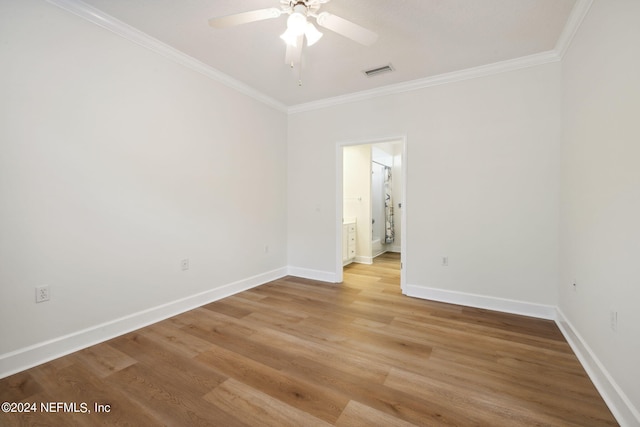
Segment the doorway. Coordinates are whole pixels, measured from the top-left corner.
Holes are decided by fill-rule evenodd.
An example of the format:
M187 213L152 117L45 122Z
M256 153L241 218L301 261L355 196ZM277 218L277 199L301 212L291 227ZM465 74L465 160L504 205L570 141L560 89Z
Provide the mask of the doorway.
M405 207L406 171L406 137L397 137L378 140L361 142L341 143L337 145L336 230L336 272L337 282L342 282L344 266L352 263L363 264L372 264L377 256L387 253L399 254L401 290L405 289L406 223Z

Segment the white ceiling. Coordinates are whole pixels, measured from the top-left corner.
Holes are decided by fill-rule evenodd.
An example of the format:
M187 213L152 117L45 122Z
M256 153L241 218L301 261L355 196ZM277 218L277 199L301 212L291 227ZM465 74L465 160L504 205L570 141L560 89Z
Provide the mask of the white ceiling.
M380 36L374 45L366 47L321 27L324 36L318 43L303 50L303 68L294 71L284 62L285 44L279 37L286 27L286 16L221 30L208 26L208 18L252 10L280 6L278 0L82 0L87 4L125 23L239 81L286 106L292 106L416 80L550 51L554 49L578 0L330 0L322 9L377 32ZM392 63L396 71L367 78L361 71ZM303 85L297 85L300 77Z

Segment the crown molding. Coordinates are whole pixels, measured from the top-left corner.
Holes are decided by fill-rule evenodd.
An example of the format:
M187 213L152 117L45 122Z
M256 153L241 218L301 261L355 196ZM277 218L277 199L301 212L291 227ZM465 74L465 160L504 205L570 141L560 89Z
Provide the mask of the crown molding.
M220 83L267 105L279 111L291 114L309 111L406 92L417 90L439 85L467 80L544 64L561 61L578 29L591 7L593 0L578 0L575 5L563 30L553 50L513 59L466 69L368 90L296 105L288 106L198 60L99 10L79 0L45 0L50 3L115 33L137 44L204 75Z
M554 50L494 63L424 78L381 87L373 89L296 105L289 107L287 111L291 114L313 110L390 95L422 89L434 86L477 78L558 61L561 59Z
M421 89L444 84L467 80L554 62L561 61L571 42L592 4L594 0L577 0L562 32L553 50L518 58L466 69L373 89L292 106L286 110L290 114L304 112L354 102Z
M567 22L554 48L561 60L566 53L576 33L591 7L593 0L578 0L574 6Z
M179 64L189 68L209 78L282 112L287 112L287 108L284 104L229 76L210 66L205 64L186 54L121 21L79 0L45 0L48 2L104 28L126 39L163 56Z

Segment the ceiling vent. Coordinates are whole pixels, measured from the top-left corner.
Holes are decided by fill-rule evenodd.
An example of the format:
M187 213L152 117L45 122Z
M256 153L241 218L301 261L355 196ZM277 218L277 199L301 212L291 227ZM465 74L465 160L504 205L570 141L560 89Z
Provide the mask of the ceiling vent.
M368 77L372 77L381 74L394 71L392 64L388 63L390 64L363 71L364 74Z

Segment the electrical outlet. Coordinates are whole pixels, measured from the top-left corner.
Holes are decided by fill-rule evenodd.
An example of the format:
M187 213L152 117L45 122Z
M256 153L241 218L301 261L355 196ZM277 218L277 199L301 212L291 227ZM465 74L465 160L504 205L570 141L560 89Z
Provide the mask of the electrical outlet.
M447 266L449 265L449 261L447 256L443 256L445 257L442 257L442 266Z
M36 290L36 298L34 302L39 303L51 300L50 299L50 289L48 285L43 285L45 286L40 286L35 288Z
M182 259L181 262L181 269L184 271L189 270L189 259Z

